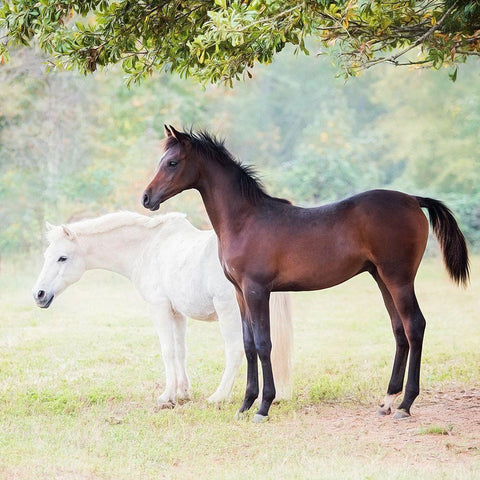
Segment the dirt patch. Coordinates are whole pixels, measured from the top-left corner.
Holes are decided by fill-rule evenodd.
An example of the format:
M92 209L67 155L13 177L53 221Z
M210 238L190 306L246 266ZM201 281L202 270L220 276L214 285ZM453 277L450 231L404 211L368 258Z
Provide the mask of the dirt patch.
M403 463L431 462L436 464L458 462L465 464L480 461L480 389L459 391L424 391L412 408L412 417L401 420L394 420L391 415L383 417L375 415L371 407L359 406L314 406L303 408L304 420L310 419L317 427L334 438L349 438L356 447L352 455L378 453L380 448L385 449L385 460L391 463L395 457ZM401 455L390 455L397 450Z

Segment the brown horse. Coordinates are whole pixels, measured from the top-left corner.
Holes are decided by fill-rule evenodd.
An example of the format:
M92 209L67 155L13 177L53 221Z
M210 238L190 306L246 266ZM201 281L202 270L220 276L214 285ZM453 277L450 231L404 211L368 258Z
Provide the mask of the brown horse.
M199 191L219 241L219 255L225 274L235 287L242 317L245 353L247 360L247 383L245 397L238 416L250 408L259 393L257 357L261 360L263 372L263 391L261 405L253 420L259 422L267 419L270 406L276 394L270 359L271 345L269 323L269 292L325 289L341 283L362 272L369 272L378 284L391 320L396 342L396 351L392 373L385 398L379 409L380 414L390 414L395 398L402 392L408 354L410 358L404 397L393 417L401 418L410 416L411 405L419 393L420 366L425 322L414 292L414 280L426 246L429 228L427 219L421 209L427 208L433 230L439 240L447 270L456 283L465 285L469 277L468 253L465 240L450 210L440 201L387 190L368 191L339 202L315 208L301 208L267 194L249 169L233 159L222 143L206 133L182 133L166 126L165 150L155 176L144 192L143 203L146 208L157 210L160 204L183 190L194 188Z

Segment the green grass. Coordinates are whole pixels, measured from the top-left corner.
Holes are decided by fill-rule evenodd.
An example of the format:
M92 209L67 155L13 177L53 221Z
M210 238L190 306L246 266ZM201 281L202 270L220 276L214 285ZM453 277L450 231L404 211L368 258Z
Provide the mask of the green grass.
M439 425L431 425L427 427L420 428L418 432L419 435L450 435L452 431L453 427L452 425L443 426Z
M395 347L387 315L374 282L364 275L336 288L320 292L305 292L294 294L295 363L295 399L272 407L270 423L259 425L231 420L242 399L245 373L243 369L235 385L234 399L219 409L206 403L206 398L216 389L223 369L223 343L216 323L190 322L188 330L189 370L192 382L193 400L170 411L155 409L155 396L162 392L164 376L158 342L145 305L128 280L103 271L88 272L80 282L58 297L47 311L36 308L29 292L38 272L38 264L3 262L0 278L0 479L99 479L268 478L374 479L393 478L479 478L480 464L414 461L422 455L415 442L408 452L397 453L381 436L374 441L335 432L334 424L319 423L323 414L340 404L347 413L362 408L373 417L376 405L386 391ZM425 259L418 277L417 293L427 324L422 371L422 391L471 388L480 386L480 319L478 315L480 284L476 276L480 266L480 258L473 258L471 288L458 290L447 278L439 259ZM446 434L449 427L434 425L412 432L412 442Z

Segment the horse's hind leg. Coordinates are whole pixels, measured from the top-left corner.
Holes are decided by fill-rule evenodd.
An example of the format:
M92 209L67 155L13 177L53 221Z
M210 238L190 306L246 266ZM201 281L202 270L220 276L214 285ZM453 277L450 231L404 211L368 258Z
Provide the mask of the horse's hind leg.
M399 289L392 294L403 321L405 331L410 347L410 355L408 367L408 376L403 399L396 412L393 418L402 418L410 416L410 408L419 393L421 359L424 334L426 324L425 319L420 309L414 292L413 285L408 287Z
M400 316L409 347L409 355L408 374L404 397L393 418L404 418L410 416L410 408L419 393L420 374L421 358L424 334L426 322L420 309L415 294L413 284L413 280L409 282L388 282L384 280L388 290L394 302L396 309Z
M402 391L409 349L409 346L401 318L395 306L393 299L384 282L375 271L372 275L376 281L382 294L385 305L390 317L396 344L396 348L391 377L387 390L387 393L383 401L376 412L380 415L387 415L391 413L395 400Z
M213 301L218 318L220 330L225 343L225 369L220 383L216 391L206 400L211 403L217 403L226 400L230 398L236 376L244 357L244 352L242 338L242 331L241 322L238 305L234 299L222 300L214 298Z

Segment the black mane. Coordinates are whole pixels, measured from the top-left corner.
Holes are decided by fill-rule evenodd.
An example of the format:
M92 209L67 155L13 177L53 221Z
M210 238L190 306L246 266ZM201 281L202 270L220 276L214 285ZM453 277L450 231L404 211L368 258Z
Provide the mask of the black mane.
M240 162L236 160L224 146L224 141L219 139L205 131L200 131L196 132L191 131L181 133L188 137L192 146L198 153L207 158L218 162L226 168L233 169L237 178L238 185L242 195L256 204L260 199L267 197L271 198L265 191L264 187L253 167L248 165L244 165ZM178 143L177 138L170 136L166 138L165 151Z

